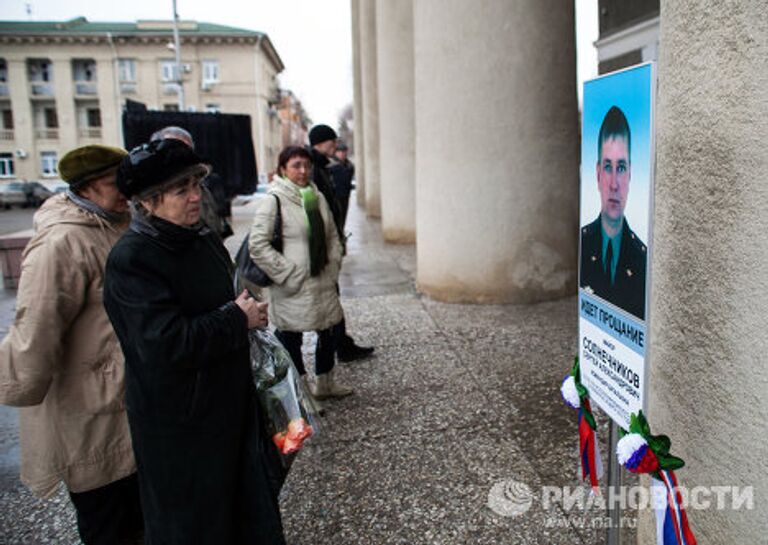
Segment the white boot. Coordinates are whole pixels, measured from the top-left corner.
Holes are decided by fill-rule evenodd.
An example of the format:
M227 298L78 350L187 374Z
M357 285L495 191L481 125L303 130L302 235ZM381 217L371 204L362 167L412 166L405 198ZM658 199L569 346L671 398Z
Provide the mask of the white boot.
M353 389L345 385L341 384L335 382L334 373L332 369L330 372L323 374L317 376L315 389L313 393L314 397L321 400L323 399L344 397L353 394Z
M325 406L320 400L315 397L314 392L314 388L308 377L310 376L306 375L301 376L301 380L304 392L306 396L308 410L316 415L323 416L325 415Z

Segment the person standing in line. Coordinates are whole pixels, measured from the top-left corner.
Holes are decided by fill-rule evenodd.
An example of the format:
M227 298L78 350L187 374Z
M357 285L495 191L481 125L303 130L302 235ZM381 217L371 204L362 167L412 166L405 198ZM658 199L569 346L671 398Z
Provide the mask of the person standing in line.
M332 328L343 316L336 286L342 258L341 245L329 206L324 196L311 181L312 164L309 151L297 146L288 146L279 154L277 174L270 185L267 198L262 199L259 203L249 237L250 258L274 281L267 289L270 306L270 319L277 329L275 334L288 351L300 375L307 381L301 349L304 332L317 331L315 371L317 384L310 391L314 397L320 400L333 397L343 397L353 393L352 389L337 382L334 375L335 357L335 340ZM271 244L279 205L280 209L283 247L279 253Z
M222 179L218 174L211 172L202 183L202 219L206 225L220 236L223 241L234 233L228 220L231 216L231 203L226 194ZM195 144L192 135L186 130L177 126L167 126L157 131L151 135L150 140L162 140L168 138L173 138L183 142L195 151Z
M343 248L345 247L346 237L344 233L340 208L333 187L333 182L327 167L336 150L337 140L337 134L330 126L321 124L313 127L309 133L310 146L309 151L313 164L312 181L325 197L331 210L335 227L339 235ZM347 334L345 317L342 315L340 322L334 326L334 332L337 354L340 361L349 362L366 358L372 355L375 348L357 345L352 337Z
M355 169L354 165L348 158L348 148L345 143L339 141L334 154L334 158L330 159L329 170L335 195L339 205L339 215L342 232L345 232L345 227L351 191L355 188L353 181L355 174Z
M63 480L75 508L79 535L85 545L107 545L141 543L143 527L136 470L124 400L124 357L101 300L107 255L129 224L128 203L115 184L116 169L127 152L119 148L91 145L72 150L63 156L58 166L61 177L69 186L67 192L48 198L34 217L35 233L24 251L15 322L0 346L0 403L20 407L21 480L36 496L50 498Z
M117 242L107 260L103 302L125 354L127 408L136 459L148 544L178 545L261 544L284 545L279 505L264 464L247 456L250 437L264 433L251 372L248 329L267 326L267 303L258 303L245 292L235 296L232 278L233 264L219 237L201 222L201 183L210 170L188 145L176 139L155 140L133 149L120 165L117 180L120 191L131 199L134 212L129 231Z

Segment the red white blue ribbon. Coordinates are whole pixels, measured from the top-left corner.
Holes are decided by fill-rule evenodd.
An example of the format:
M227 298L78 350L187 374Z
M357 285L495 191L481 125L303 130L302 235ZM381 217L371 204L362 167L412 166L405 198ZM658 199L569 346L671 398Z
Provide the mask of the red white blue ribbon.
M616 452L619 463L629 471L635 473L647 473L652 475L652 498L656 517L657 535L657 545L696 545L696 540L689 526L678 485L674 471L662 469L656 455L649 446L647 441L639 433L628 433L618 443Z
M662 469L658 472L662 480L652 478L652 486L659 488L663 487L663 493L659 492L658 496L653 496L663 498L660 506L656 508L657 545L696 545L696 539L689 527L687 515L684 509L681 496L674 471Z

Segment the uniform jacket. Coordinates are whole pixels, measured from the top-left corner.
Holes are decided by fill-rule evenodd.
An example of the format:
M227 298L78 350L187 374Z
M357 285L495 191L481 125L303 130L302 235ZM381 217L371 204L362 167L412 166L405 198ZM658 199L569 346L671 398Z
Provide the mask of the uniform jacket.
M620 253L612 286L607 279L602 267L602 233L600 216L593 222L581 229L581 269L580 286L644 321L647 247L629 227L625 218L623 225Z
M103 486L134 473L135 467L124 403L124 358L102 303L104 271L108 253L127 225L115 225L90 212L83 210L62 194L48 199L34 216L35 234L24 251L15 322L0 347L0 403L20 407L21 479L37 496L52 496L61 480L74 492L82 492Z
M342 320L342 311L336 287L341 263L341 247L335 225L329 207L322 193L318 192L321 213L325 226L328 263L317 276L311 277L309 273L309 243L305 215L298 186L288 180L276 177L270 186L269 197L261 200L258 206L250 233L249 246L252 259L275 282L268 289L270 321L279 329L289 331L309 331L326 329ZM283 224L283 253L278 252L269 245L272 237L277 206L272 194L280 199Z
M239 497L243 485L245 441L253 386L250 369L247 318L237 306L231 278L232 261L216 235L208 230L186 229L158 219L142 222L135 219L131 228L115 246L108 259L105 288L105 305L125 354L128 413L139 472L140 489L148 544L210 544L235 543ZM277 507L273 502L272 509L256 514L262 530L273 528L275 536L282 536ZM266 503L270 502L267 482L258 482L250 489L265 493Z

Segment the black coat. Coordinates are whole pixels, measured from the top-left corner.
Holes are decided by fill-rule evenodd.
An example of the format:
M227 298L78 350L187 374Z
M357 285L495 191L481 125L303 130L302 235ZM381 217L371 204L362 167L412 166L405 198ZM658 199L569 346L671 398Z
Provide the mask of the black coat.
M250 371L246 316L234 303L230 258L216 236L182 228L155 218L150 223L134 220L131 229L115 245L107 261L104 295L105 307L124 351L126 362L126 397L129 421L138 468L147 544L283 543L277 502L260 467L254 472L252 461L246 457L248 428L254 424L253 385ZM244 521L261 532L260 538L239 539L243 526L243 505L261 505L260 512L250 514L260 522ZM242 497L246 490L261 497Z
M581 228L581 253L580 286L635 316L641 320L645 320L645 287L647 252L647 247L629 227L626 219L624 219L620 249L613 285L607 280L602 263L602 233L600 215L595 221Z
M312 181L324 196L328 204L334 219L334 223L343 245L345 238L342 226L343 224L341 212L333 186L333 182L328 167L330 160L324 155L311 147L307 149L311 155L313 163Z

